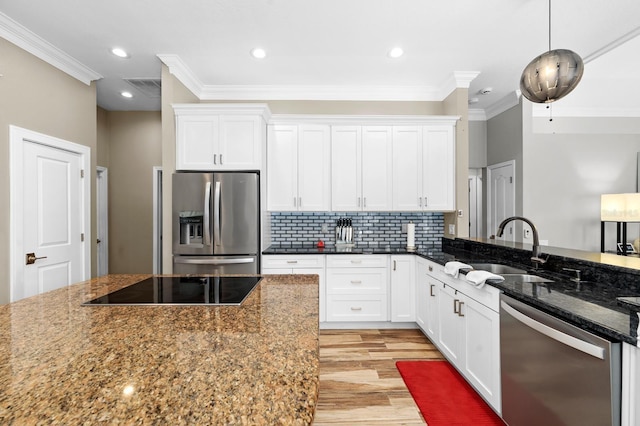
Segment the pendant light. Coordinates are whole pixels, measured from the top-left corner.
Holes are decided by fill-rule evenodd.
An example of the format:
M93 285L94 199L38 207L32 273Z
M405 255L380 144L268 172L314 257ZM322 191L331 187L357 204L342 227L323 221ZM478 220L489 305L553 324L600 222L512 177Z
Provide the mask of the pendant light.
M551 0L549 0L549 50L535 58L527 65L522 74L520 81L520 88L522 93L526 98L535 103L551 103L565 96L575 88L581 79L584 71L584 64L579 54L567 49L559 49L551 50Z

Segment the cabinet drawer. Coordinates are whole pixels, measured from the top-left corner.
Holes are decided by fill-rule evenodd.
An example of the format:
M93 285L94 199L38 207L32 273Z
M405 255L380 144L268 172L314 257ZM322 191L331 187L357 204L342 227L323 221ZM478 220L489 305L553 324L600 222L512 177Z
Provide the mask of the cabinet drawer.
M387 294L387 270L384 268L359 269L347 268L331 268L327 270L327 290L328 294Z
M324 255L300 255L296 256L284 255L265 255L262 259L262 265L264 269L275 268L291 268L295 269L300 268L320 268L324 267Z
M357 268L374 267L387 267L387 263L388 255L327 255L327 267Z
M499 304L500 290L487 284L485 284L481 289L477 288L471 283L466 280L462 274L459 280L457 280L455 288L456 288L467 296L481 304L496 312L499 312Z
M387 301L385 295L329 295L327 302L327 321L388 321L387 308Z

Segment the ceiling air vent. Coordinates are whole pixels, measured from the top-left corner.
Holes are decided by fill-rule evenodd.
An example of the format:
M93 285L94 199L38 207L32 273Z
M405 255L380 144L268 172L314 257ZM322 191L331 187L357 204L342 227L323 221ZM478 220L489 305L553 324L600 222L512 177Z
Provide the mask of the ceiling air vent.
M146 96L150 98L161 98L161 80L157 79L123 79L128 83L134 87L139 91Z

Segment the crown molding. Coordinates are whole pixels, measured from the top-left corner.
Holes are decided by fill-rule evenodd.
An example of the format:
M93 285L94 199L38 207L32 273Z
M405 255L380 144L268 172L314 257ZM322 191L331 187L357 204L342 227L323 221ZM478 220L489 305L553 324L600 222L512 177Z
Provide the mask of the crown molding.
M174 76L202 101L239 100L320 100L355 101L441 101L457 88L468 88L471 81L478 76L479 72L455 71L445 82L441 87L423 86L332 86L298 85L205 85L177 54L158 54L157 57L169 68L169 72Z
M583 58L583 62L586 64L592 61L625 43L626 42L640 35L640 27L638 27L633 30L611 42L599 49L587 55Z
M310 85L298 86L288 85L276 86L254 85L208 85L203 88L200 96L200 100L323 100L346 101L440 101L438 89L426 86L320 86Z
M479 71L454 71L445 81L441 86L440 93L440 100L444 99L453 91L458 88L469 88L470 84L480 73Z
M496 102L485 109L486 119L490 119L511 108L519 104L521 93L518 89L514 91L509 93L501 99Z
M176 116L185 115L203 115L207 116L213 114L219 114L223 115L227 114L242 115L262 116L266 123L271 119L271 113L268 105L263 103L190 103L188 104L171 104Z
M0 11L0 36L22 49L89 86L92 81L101 79L102 75L92 70L61 50L21 25Z
M157 56L168 68L170 73L176 77L182 84L196 96L201 99L201 95L203 84L187 65L183 62L179 56L174 54L158 54Z
M313 114L273 114L268 124L294 124L305 123L335 125L360 125L364 124L371 125L455 125L461 116L442 116L420 115L347 115Z
M486 121L487 117L486 113L484 109L470 109L472 108L468 109L468 120L471 121Z

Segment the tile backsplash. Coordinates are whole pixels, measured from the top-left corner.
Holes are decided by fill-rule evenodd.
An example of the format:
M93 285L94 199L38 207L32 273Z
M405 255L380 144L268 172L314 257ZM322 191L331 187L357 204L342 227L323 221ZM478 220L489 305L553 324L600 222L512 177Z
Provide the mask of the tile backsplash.
M415 225L415 241L417 246L439 246L444 232L444 213L427 213L415 212L411 213L395 212L270 212L271 244L286 245L303 245L316 242L321 239L327 244L335 244L335 228L337 220L341 218L348 218L352 220L354 231L354 241L356 245L406 245L407 238L406 229L403 225L412 221ZM327 232L321 231L326 224Z

